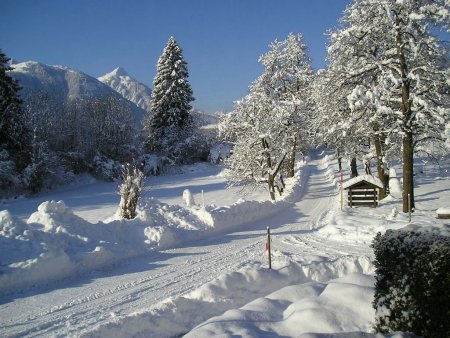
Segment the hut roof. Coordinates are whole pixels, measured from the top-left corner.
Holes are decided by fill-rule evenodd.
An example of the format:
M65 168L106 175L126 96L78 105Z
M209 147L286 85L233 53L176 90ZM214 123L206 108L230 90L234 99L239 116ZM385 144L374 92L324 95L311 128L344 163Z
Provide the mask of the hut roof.
M364 181L379 188L383 188L383 184L380 179L371 175L361 175L350 179L343 183L343 188L346 189Z

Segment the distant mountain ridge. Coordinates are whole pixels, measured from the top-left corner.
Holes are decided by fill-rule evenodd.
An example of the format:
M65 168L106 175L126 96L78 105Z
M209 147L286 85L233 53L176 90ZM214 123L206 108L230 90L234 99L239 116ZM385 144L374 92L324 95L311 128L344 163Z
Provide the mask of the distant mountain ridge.
M109 73L97 78L98 80L107 85L119 93L124 97L132 102L134 102L137 106L146 111L150 111L151 105L151 89L145 85L130 77L126 71L122 67L118 67Z
M8 73L17 80L22 88L20 92L21 97L25 100L35 93L46 93L58 100L65 102L77 99L83 99L96 98L104 96L110 96L114 97L127 106L133 111L136 122L141 122L146 114L145 110L139 107L133 102L126 98L106 84L91 76L79 71L63 66L54 66L48 65L34 61L29 61L10 65L14 68Z

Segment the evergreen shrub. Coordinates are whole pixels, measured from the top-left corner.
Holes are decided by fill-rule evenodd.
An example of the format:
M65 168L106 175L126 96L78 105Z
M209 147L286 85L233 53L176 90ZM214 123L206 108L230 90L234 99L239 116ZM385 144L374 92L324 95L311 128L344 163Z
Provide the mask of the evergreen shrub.
M423 337L450 337L450 237L444 235L435 228L429 231L408 229L398 230L389 230L384 234L378 233L372 244L375 255L376 279L373 305L376 311L375 331L383 333L397 331L412 332Z

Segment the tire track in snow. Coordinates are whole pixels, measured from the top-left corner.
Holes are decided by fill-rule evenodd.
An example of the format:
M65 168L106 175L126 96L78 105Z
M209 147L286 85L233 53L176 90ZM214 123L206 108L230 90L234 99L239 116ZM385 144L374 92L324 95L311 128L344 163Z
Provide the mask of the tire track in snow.
M239 231L198 242L195 246L166 250L143 257L132 259L115 267L109 272L99 273L100 277L87 276L66 286L67 290L59 289L15 300L0 307L0 316L2 320L2 334L9 336L59 336L76 335L82 331L112 321L118 316L123 316L141 310L148 310L167 298L180 296L225 273L235 271L248 263L265 264L264 243L265 239L264 232L260 229ZM368 250L359 246L336 242L319 236L314 231L333 202L334 187L324 177L323 170L311 170L308 188L302 200L294 205L292 209L268 219L266 223L276 220L279 225L273 229L274 250L288 257L300 258L306 255L326 255L330 258L345 255L367 255ZM24 310L19 314L10 314L8 308L16 307Z
M125 282L105 290L94 292L79 298L74 298L62 304L30 313L26 313L14 318L14 323L7 321L3 327L2 331L9 336L30 336L75 334L81 329L109 321L117 314L123 315L128 314L142 308L150 308L164 299L186 293L223 273L234 271L240 267L245 262L253 261L258 258L255 252L262 251L263 235L259 238L252 238L242 241L238 244L230 243L216 245L215 250L198 259L195 255L198 251L202 252L204 248L200 246L191 248L194 259L190 259L188 264L182 255L186 248L166 250L171 253L179 255L172 264L158 269L157 274L152 274L154 270L148 271L146 276L130 281ZM161 257L165 252L165 250L155 256Z

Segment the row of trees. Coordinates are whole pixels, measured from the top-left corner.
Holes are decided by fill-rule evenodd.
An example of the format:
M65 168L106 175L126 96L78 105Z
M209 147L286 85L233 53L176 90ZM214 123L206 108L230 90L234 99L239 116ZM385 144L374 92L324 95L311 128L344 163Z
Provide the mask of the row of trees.
M384 181L386 167L393 156L401 153L403 166L403 212L408 211L408 195L414 208L413 169L414 151L425 150L430 142L443 143L445 125L448 121L449 93L449 67L448 51L432 33L432 25L449 25L449 4L443 0L398 1L388 0L357 0L345 10L341 22L341 28L331 34L328 52L328 67L317 79L315 100L319 113L317 123L323 139L334 146L339 153L345 152L352 157L371 150L367 146L370 142L375 151L367 155L376 158L379 178Z
M296 36L292 34L284 41L271 43L269 52L260 58L265 70L250 87L248 95L236 103L234 112L222 119L220 128L224 136L236 142L233 155L229 161L231 184L268 184L270 196L275 199L275 189L281 194L284 186L283 178L292 175L292 167L296 152L313 144L325 144L335 149L338 157L376 159L378 175L384 183L391 159L402 154L403 172L403 210L408 212L408 198L414 207L413 168L414 152L430 150L430 143L444 145L444 129L449 120L449 66L448 49L432 33L437 26L449 27L449 4L443 0L356 0L345 10L340 22L340 28L330 34L330 44L328 48L328 67L313 76L306 49L300 34Z
M138 161L138 157L145 151L159 154L164 164L174 164L183 163L207 156L206 143L197 131L197 122L193 117L190 103L194 100L188 78L187 64L184 60L181 49L172 36L158 62L152 97L152 106L144 124L143 131L135 122L131 109L114 97L79 98L65 102L54 97L49 93L39 92L29 95L24 102L19 96L20 86L7 72L11 69L8 58L0 51L0 188L4 191L20 189L34 193L39 191L50 182L59 183L69 173L91 172L103 178L118 177L121 172L120 163Z

